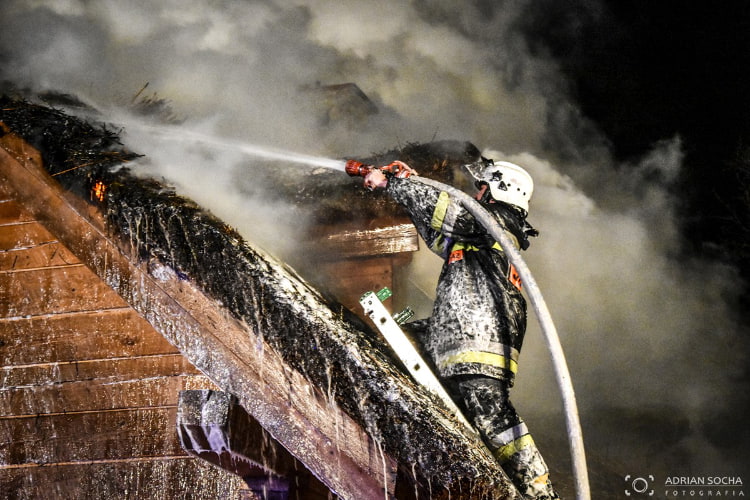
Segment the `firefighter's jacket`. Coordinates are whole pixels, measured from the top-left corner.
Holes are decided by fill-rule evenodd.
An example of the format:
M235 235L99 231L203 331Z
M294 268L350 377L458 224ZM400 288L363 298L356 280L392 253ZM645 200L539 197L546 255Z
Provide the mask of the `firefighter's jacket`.
M481 374L504 379L512 386L526 327L526 302L520 290L520 279L499 245L473 217L445 192L413 179L389 178L386 191L396 201L405 207L423 240L436 253L445 259L438 283L432 316L428 319L425 335L422 341L441 377L460 375ZM522 250L528 247L528 237L538 234L525 220L525 214L515 207L502 203L482 203Z

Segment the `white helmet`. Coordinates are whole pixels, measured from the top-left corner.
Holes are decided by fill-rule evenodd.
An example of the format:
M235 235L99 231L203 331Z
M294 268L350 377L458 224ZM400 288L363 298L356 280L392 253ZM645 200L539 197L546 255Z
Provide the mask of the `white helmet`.
M529 206L529 201L533 192L533 180L526 170L516 164L504 161L499 161L495 162L490 160L489 165L484 168L479 179L480 182L486 182L489 186L491 196L496 200L517 206L528 212Z

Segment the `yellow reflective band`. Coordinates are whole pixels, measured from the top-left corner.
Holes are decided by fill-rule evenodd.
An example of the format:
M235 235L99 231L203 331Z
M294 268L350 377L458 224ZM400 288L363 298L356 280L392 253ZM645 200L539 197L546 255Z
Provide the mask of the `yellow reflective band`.
M515 361L499 354L482 351L464 351L450 356L441 361L441 366L446 367L450 365L462 363L477 363L494 366L508 370L515 374L517 372L518 366Z
M470 251L478 251L479 249L477 246L460 242L458 242L453 244L452 250L458 250L458 249ZM497 242L495 242L491 248L499 251L503 252L501 245Z
M530 434L527 434L497 449L494 453L494 455L499 462L503 463L507 461L515 454L526 448L534 445L534 442Z
M532 481L532 482L536 483L545 484L547 483L549 477L549 473L545 473L545 474L539 476Z
M462 242L456 242L452 247L452 251L458 250L477 251L479 250L479 248L473 245L464 243Z
M448 207L450 201L449 196L447 192L440 192L433 214L431 222L431 227L436 230L440 230L442 226Z
M439 254L443 254L444 248L445 250L446 241L443 235L441 233L433 242L430 248L434 252Z

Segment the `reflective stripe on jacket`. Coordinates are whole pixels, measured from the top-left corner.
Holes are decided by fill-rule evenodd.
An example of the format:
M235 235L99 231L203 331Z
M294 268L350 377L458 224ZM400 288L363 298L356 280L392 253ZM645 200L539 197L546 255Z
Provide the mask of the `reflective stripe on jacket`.
M438 282L435 301L424 344L440 375L480 374L512 380L517 370L518 354L521 348L526 324L526 303L520 291L520 282L501 248L465 209L444 192L414 180L391 178L386 189L389 194L406 209L421 236L430 249L445 259ZM501 226L524 248L528 246L527 236L522 229L528 226L518 212L511 207L502 203L484 204Z

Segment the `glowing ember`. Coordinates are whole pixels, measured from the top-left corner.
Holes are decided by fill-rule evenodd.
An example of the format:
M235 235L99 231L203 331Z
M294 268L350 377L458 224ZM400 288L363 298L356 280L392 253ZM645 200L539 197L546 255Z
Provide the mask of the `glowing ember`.
M107 187L102 181L97 181L93 187L91 192L92 194L92 198L94 198L100 202L103 202L104 200Z

